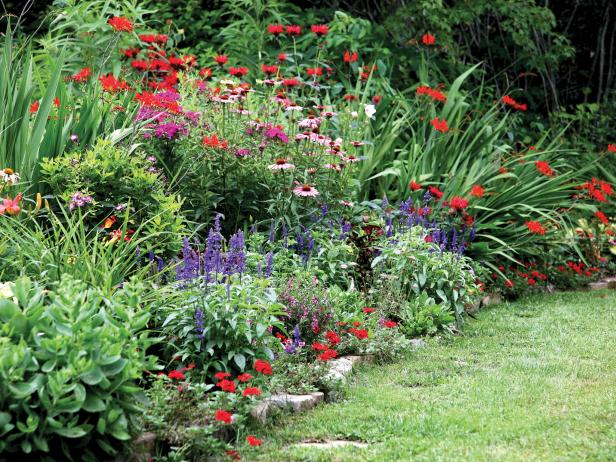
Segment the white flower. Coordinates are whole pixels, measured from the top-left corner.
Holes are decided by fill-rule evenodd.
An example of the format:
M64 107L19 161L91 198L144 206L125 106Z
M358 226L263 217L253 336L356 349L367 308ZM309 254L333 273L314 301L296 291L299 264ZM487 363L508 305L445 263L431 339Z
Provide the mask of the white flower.
M358 116L358 112L356 111L352 111L351 113L351 117L353 118L357 118Z
M365 105L364 108L365 113L368 118L373 119L376 112L376 109L374 105L370 104L371 105Z

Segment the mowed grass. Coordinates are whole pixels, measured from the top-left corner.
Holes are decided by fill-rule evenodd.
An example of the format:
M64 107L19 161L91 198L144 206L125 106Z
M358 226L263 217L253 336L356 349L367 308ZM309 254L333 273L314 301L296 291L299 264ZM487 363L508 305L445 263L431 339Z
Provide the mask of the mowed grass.
M351 379L344 401L324 405L302 415L283 416L271 425L257 431L256 435L265 441L261 449L247 448L242 453L244 460L289 461L616 461L616 294L612 292L579 292L538 296L485 309L466 323L463 335L445 339L430 339L426 347L399 363L382 367L365 365ZM327 439L345 439L369 443L367 448L346 447L335 449L296 448L293 444L308 440L318 441Z

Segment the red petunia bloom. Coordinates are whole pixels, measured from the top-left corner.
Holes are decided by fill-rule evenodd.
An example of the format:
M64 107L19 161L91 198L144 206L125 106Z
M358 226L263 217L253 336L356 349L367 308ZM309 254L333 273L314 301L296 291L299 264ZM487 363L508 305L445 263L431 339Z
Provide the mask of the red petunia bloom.
M508 288L512 288L514 287L514 283L510 280L508 278L505 282L505 284Z
M215 420L218 421L222 422L225 424L231 424L232 422L232 416L229 412L222 410L217 410L215 413Z
M254 367L256 371L265 375L272 375L273 371L270 363L266 361L258 359L254 362Z
M450 204L450 209L454 211L462 211L468 207L468 200L463 198L459 196L454 196L450 201L449 206Z
M251 447L254 447L259 446L262 444L262 440L259 439L252 435L248 435L246 438L246 440Z
M531 278L528 278L527 281L528 284L535 287L536 283L535 279Z
M218 387L223 391L225 391L229 393L235 393L235 382L232 380L223 379L215 385Z
M440 200L443 196L444 193L436 186L429 186L428 189L431 195L437 199L438 200Z
M117 32L132 32L133 28L133 23L128 19L124 17L119 17L115 16L110 19L106 22Z
M290 36L299 36L301 33L301 26L297 25L287 25L286 28L286 33Z
M479 198L481 198L483 197L485 192L484 188L480 185L474 185L471 189L471 196Z
M314 342L312 345L312 349L316 351L325 351L329 349L328 345L322 344L323 343Z
M616 153L616 144L608 144L607 150L608 152L612 152Z
M214 57L214 61L220 66L222 66L228 62L228 57L225 55L217 55Z
M242 383L245 383L252 379L254 377L250 374L246 373L241 373L243 374L238 375L237 380Z
M393 321L389 320L386 320L383 324L385 328L393 328L397 326L397 323Z
M231 374L232 373L220 371L222 372L218 372L213 376L218 380L222 380L231 377Z
M320 360L326 362L337 357L337 353L336 351L331 349L328 349L325 351L317 357Z
M244 389L243 393L242 393L244 397L253 396L260 396L262 392L261 391L259 388L255 387L248 387Z
M323 36L327 35L329 31L328 26L329 25L325 25L321 24L322 25L312 25L311 27L311 31L318 36Z
M439 120L439 118L438 117L431 120L431 124L433 125L434 129L442 133L448 132L449 128L446 119Z
M349 328L349 332L354 336L359 339L364 339L368 338L368 331L364 329Z
M435 36L431 34L427 33L422 36L422 43L425 45L434 45L435 43Z
M174 380L183 380L186 378L184 374L180 371L178 370L174 370L167 374L167 378L168 377Z
M325 335L326 340L330 343L329 344L334 346L339 344L341 342L341 338L340 337L337 333L332 331L328 331Z
M413 193L414 192L415 192L422 189L422 185L418 183L417 184L414 180L410 182L409 187Z
M287 59L287 55L284 53L280 53L277 55L277 59L280 63L284 63Z
M358 57L357 52L350 53L347 49L347 51L345 51L343 57L343 61L346 63L352 63L357 61Z
M539 160L535 162L536 168L539 172L546 176L552 177L554 175L554 171L549 165L546 161L544 161Z
M609 225L609 220L607 217L604 213L600 211L596 211L594 215L605 225Z
M534 233L535 234L544 235L546 231L545 229L539 222L535 221L526 221L525 224L530 232Z
M271 24L267 26L267 32L275 36L284 33L284 26L281 24Z

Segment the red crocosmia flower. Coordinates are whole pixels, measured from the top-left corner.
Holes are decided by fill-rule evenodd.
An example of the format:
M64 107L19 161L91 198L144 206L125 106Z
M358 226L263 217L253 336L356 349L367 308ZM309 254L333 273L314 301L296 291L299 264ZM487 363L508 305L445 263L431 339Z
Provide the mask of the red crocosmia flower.
M222 372L218 372L213 376L218 380L222 380L231 377L231 374L232 373L220 371Z
M108 20L108 24L117 32L132 32L133 28L133 23L128 19L124 17L120 17L114 16Z
M546 231L545 229L539 222L535 221L526 221L525 224L530 232L534 233L535 234L544 235Z
M427 33L422 36L422 43L425 45L434 45L435 43L435 36L431 34Z
M40 102L36 101L35 102L31 104L29 110L31 114L33 114L37 112L39 107L39 103Z
M329 349L328 345L323 344L316 342L312 344L312 349L316 351L325 351Z
M112 92L128 90L130 88L125 81L121 81L117 79L111 74L109 74L99 77L99 81L104 91L108 92Z
M528 284L535 287L536 283L535 279L531 278L528 278L527 281Z
M505 284L508 288L512 288L514 287L514 283L510 280L508 278L505 282Z
M364 306L363 311L366 314L370 314L376 311L374 308L369 307L365 307Z
M320 25L312 25L311 27L311 31L318 36L323 36L327 35L329 31L328 29L328 25L322 25L324 24Z
M462 211L468 207L468 200L458 196L454 196L450 201L449 206L450 204L450 209L454 211Z
M413 193L422 189L422 185L418 183L413 180L413 181L410 182L409 187L410 188Z
M246 438L246 440L251 447L256 447L261 445L262 444L262 440L259 439L252 435L248 435Z
M337 353L336 351L331 349L328 349L318 356L318 359L322 361L326 362L337 357Z
M356 95L350 94L345 94L343 98L347 101L355 101L359 99Z
M261 395L261 391L259 388L255 387L248 387L244 389L243 393L242 393L244 397L253 396L257 396Z
M239 453L237 450L227 450L225 454L233 460L237 461L241 460Z
M386 320L383 324L385 328L393 328L397 326L397 323L393 321L389 320Z
M508 172L507 168L502 166L499 169L499 173L502 174L504 174Z
M244 76L248 73L249 69L246 67L230 67L229 70L230 75L234 76L238 76L240 77Z
M276 74L278 71L278 66L276 65L270 65L262 64L261 68L263 73L270 75Z
M232 416L229 412L222 410L217 410L215 413L215 420L218 421L222 422L225 424L231 424L232 422Z
M301 33L301 26L297 25L287 25L286 28L286 33L290 36L299 36Z
M252 375L247 373L243 373L243 374L238 375L237 380L242 383L245 383L252 379L253 377Z
M541 172L543 175L551 177L554 175L554 171L552 170L547 162L539 160L535 163L537 171Z
M616 144L608 144L607 151L610 152L616 153Z
M280 53L277 55L277 59L280 63L284 63L287 59L287 55L284 53Z
M236 389L235 381L229 380L224 379L220 381L215 385L217 386L223 390L223 391L231 393L235 393Z
M280 24L271 24L267 26L267 31L268 33L276 36L280 34L284 33L284 26Z
M84 67L77 73L71 77L72 80L76 82L82 83L87 81L88 79L92 74L90 68L86 67Z
M323 74L323 68L319 67L314 67L316 68L308 68L307 71L306 71L309 76L322 76Z
M289 78L291 79L284 79L282 83L283 86L288 87L296 87L300 85L300 81L299 80L294 78Z
M53 101L53 104L57 109L60 105L60 101L59 97L55 97Z
M596 211L594 215L605 225L609 225L609 220L607 217L604 213L600 211Z
M431 195L437 199L438 200L440 200L443 196L444 193L436 186L429 186L428 189Z
M217 55L214 57L214 61L220 66L222 66L228 62L228 57L225 55Z
M382 96L380 95L375 95L374 97L373 95L372 102L376 105L378 105L382 99Z
M481 198L483 197L485 192L484 188L480 185L474 185L471 189L471 196L479 198Z
M141 50L138 48L128 48L126 49L122 49L120 50L125 57L131 59L135 58L139 53Z
M212 77L213 73L212 69L208 68L203 68L199 71L199 75L204 78L207 79Z
M441 121L438 117L431 120L431 124L433 125L434 129L442 133L448 132L449 128L447 124L447 120L443 118Z
M263 360L257 359L254 364L254 368L256 371L265 375L272 375L273 371L271 366L269 362Z
M330 345L334 345L334 346L340 343L341 339L339 335L335 332L331 331L328 331L325 335L326 340L328 341Z
M216 134L215 134L210 137L206 136L203 137L202 142L204 146L209 146L207 147L225 149L229 146L228 145L226 140L219 140Z
M184 374L180 371L178 370L174 370L167 374L168 377L174 380L183 380L186 378Z
M357 52L350 53L347 49L347 51L345 51L343 57L343 61L346 63L352 63L357 61L358 57Z
M439 90L433 89L428 86L422 86L417 87L416 94L419 95L427 95L435 101L446 102L446 95Z
M516 100L511 97L507 95L506 95L502 97L502 102L507 105L517 110L522 111L526 111L527 109L527 105L525 104L518 103Z
M139 60L135 60L131 62L131 67L139 71L144 72L148 70L148 63L145 61Z

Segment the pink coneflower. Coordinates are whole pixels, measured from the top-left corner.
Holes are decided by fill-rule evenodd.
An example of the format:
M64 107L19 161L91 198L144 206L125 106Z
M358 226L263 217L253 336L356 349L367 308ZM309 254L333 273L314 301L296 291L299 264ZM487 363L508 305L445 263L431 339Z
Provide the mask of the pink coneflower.
M318 196L319 194L318 190L312 186L308 184L303 184L293 189L293 193L298 196L305 197L311 197Z
M276 159L274 164L270 165L269 168L271 170L280 170L293 169L296 167L295 166L287 161L287 159L283 158L279 158L277 159Z
M342 169L340 165L328 163L324 165L324 168L329 169L336 170L334 171L340 172Z
M309 128L311 129L318 128L321 122L321 118L310 117L309 118L303 119L298 122L299 127L304 128Z
M359 147L364 145L365 143L361 141L352 141L351 144L355 147Z

